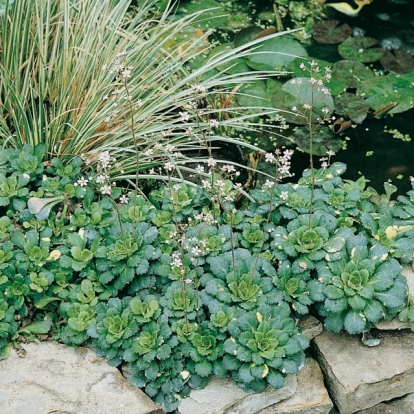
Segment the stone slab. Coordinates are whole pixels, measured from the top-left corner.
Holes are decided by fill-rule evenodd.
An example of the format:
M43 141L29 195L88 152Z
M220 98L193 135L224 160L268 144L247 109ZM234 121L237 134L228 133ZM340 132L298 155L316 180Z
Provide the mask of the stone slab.
M49 342L43 342L39 344L30 343L23 346L25 352L19 354L13 349L8 358L0 361L0 414L42 414L60 412L67 414L111 414L115 413L130 414L161 414L165 412L139 389L131 386L127 382L117 369L108 365L104 359L98 358L92 350L85 348L73 348Z
M313 340L312 348L324 374L330 394L341 414L351 414L374 406L380 403L414 392L414 333L405 331L393 332L379 331L377 336L381 339L380 345L373 347L367 347L362 344L359 336L353 336L346 334L335 334L328 332L324 332Z
M395 409L398 414L413 414L414 412L414 393L405 396L397 400L392 401L387 404L394 409Z
M318 319L311 315L303 315L299 320L297 324L298 328L302 329L302 333L306 335L309 339L310 340L312 339L321 333L322 333L323 329L323 325L322 324Z
M329 414L334 406L324 385L323 375L317 362L311 358L306 358L305 366L298 372L297 377L298 386L296 391L293 396L259 412L259 414Z
M179 414L255 414L267 407L292 396L295 392L297 388L297 380L296 376L290 375L286 379L284 387L280 389L268 388L264 391L260 393L245 393L231 378L221 378L213 377L209 382L206 388L199 390L193 390L188 398L182 400L178 408Z

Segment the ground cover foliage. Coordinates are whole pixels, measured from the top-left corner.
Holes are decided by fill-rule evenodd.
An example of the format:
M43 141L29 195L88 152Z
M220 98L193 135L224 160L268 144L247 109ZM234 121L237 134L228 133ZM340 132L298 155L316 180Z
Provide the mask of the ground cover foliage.
M355 182L342 180L345 164L336 163L311 175L309 170L294 184L276 184L251 191L252 200L238 209L228 197L236 187L228 180L224 192L172 183L150 193L147 198L133 193L122 199L122 189L112 186L110 194L102 194L96 181L83 182L82 159L73 159L70 173L57 158L44 163L45 147L40 145L35 148L28 146L19 151L7 149L0 155L0 203L2 211L0 222L0 343L3 357L8 353L10 340L15 343L25 337L43 333L70 345L89 345L114 365L124 364L132 383L142 388L168 411L175 409L180 399L196 388L205 386L210 375L231 376L245 389L260 391L268 385L282 387L287 374L294 374L303 363L308 340L296 327L295 319L310 312L318 314L330 331L356 334L368 331L374 323L397 316L413 321L413 310L408 301L406 280L401 274L401 264L411 263L413 256L414 190L390 202L393 187L387 185L385 195L380 195L361 178Z
M381 320L397 317L414 325L414 299L408 295L406 279L401 275L401 266L412 263L414 251L414 190L391 201L395 187L385 183L383 195L368 186L363 176L355 182L342 179L346 166L326 158L320 171L311 166L296 183L282 183L289 174L292 151L285 148L266 153L250 145L251 172L262 158L274 172L256 190L237 182L236 163L214 159L213 142L240 143L230 134L239 128L255 129L257 113L273 116L277 110L250 104L229 108L229 100L239 92L231 87L269 75L270 71L233 75L214 68L231 66L247 46L236 47L192 71L184 64L203 42L190 51L165 36L182 30L188 20L167 22L166 14L155 27L130 22L124 29L127 2L99 2L105 33L111 20L110 34L118 37L104 53L85 63L73 55L65 55L81 66L67 67L60 56L48 66L46 56L58 56L57 48L74 44L78 27L59 43L60 17L72 22L72 8L57 11L58 3L25 0L17 3L13 13L23 19L24 4L32 6L33 20L25 19L27 31L20 32L23 40L34 24L57 12L52 32L40 24L32 46L20 51L12 47L7 33L21 27L10 19L2 19L2 44L10 53L2 53L0 91L4 115L1 120L0 189L0 357L6 357L11 347L26 339L54 339L72 346L89 345L112 364L122 368L131 383L141 388L167 411L173 411L191 389L204 387L211 375L230 376L246 390L260 391L269 386L282 388L286 375L296 373L303 364L308 341L295 324L300 315L316 314L332 332L364 333ZM299 69L309 71L310 99L290 113L309 128L308 144L312 154L315 131L331 111L324 104L315 115L314 94L330 95L324 84L330 76L329 69L314 79L318 64L313 60ZM125 49L131 36L134 54L155 49L151 65L148 53L142 55L149 78L130 66L129 53ZM88 27L94 27L95 15L90 6L98 2L79 2ZM114 102L106 103L115 90L122 115L114 117ZM143 192L141 178L150 178L162 182ZM71 75L64 79L46 73L53 67ZM87 67L96 63L100 71L85 79ZM46 40L56 47L39 49L44 35L52 33ZM206 156L185 156L185 152L201 148ZM143 45L129 33L138 33L150 42ZM90 52L96 47L92 37L90 41ZM152 84L163 75L163 84ZM68 47L76 55L81 49Z

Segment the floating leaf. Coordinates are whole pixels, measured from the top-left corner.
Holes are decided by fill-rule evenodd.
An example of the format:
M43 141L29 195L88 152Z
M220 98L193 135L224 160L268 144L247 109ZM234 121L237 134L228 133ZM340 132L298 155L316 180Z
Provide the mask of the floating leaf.
M339 24L340 22L336 20L321 20L314 25L312 33L315 40L320 43L327 44L336 44L342 42L352 35L352 28L347 24Z
M382 47L372 47L378 44L378 40L373 38L367 37L351 37L346 39L343 43L339 45L338 50L339 54L345 59L355 60L361 62L373 62L379 60L383 55L385 51Z
M282 115L290 122L301 125L306 125L309 121L309 111L311 111L310 116L312 123L319 123L321 119L330 116L334 108L334 104L332 96L321 91L320 86L316 83L311 83L310 79L305 77L301 77L292 79L284 84L281 89L275 91L272 97L273 107L288 111ZM292 107L297 107L297 112L292 112ZM321 109L328 108L328 112L324 113ZM309 105L312 109L306 109Z
M384 68L391 72L394 72L400 74L406 74L410 73L414 71L414 57L410 54L404 51L400 50L396 50L394 51L386 51L382 58L381 57L380 62L384 67Z
M312 141L313 141L312 153L316 156L326 156L327 151L330 150L336 153L342 149L343 145L343 140L333 135L327 128L323 128L314 132ZM302 128L300 128L295 131L294 138L297 145L300 149L310 154L309 130Z
M325 77L326 72L326 68L331 68L333 64L325 60L313 58L313 62L317 63L317 67L321 68L319 72L306 70L302 69L300 65L304 63L304 59L298 58L293 61L289 66L289 71L292 72L292 77L313 77L324 82L325 85L333 96L337 95L343 92L347 89L348 85L344 83L341 79L337 79L332 77L328 82ZM308 65L305 66L308 67Z
M334 63L332 70L332 77L344 83L349 87L356 88L362 80L370 78L375 76L372 70L367 66L360 62L353 60L342 60Z
M266 107L273 108L272 102L271 100L274 89L274 85L270 89L267 85L265 81L258 81L244 86L237 92L236 98L238 105L245 107Z
M353 122L358 123L362 123L366 117L369 109L369 104L361 97L348 92L341 95L334 97L335 107L336 112L342 115L349 117Z
M255 70L275 70L286 69L292 61L298 57L304 57L308 56L306 51L302 45L296 40L290 37L285 36L276 37L263 41L258 48L253 51L248 57L247 64Z
M254 39L259 33L263 32L263 29L257 26L250 26L240 30L235 36L234 39L234 46L237 47L242 46L242 45L247 43Z
M187 14L200 13L200 16L194 20L195 24L203 29L207 29L214 28L221 25L226 19L225 10L222 4L214 0L204 0L201 2L192 0L194 1L187 2L183 5L179 7L178 14Z
M392 73L385 76L378 76L364 80L360 84L357 90L358 95L366 97L366 100L370 107L376 111L389 106L392 108L388 111L390 114L404 112L414 107L414 75L397 75ZM398 103L393 107L393 103Z

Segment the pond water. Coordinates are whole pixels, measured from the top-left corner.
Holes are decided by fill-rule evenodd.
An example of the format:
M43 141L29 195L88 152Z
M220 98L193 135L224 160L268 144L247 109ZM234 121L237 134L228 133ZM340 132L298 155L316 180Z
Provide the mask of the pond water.
M398 187L398 193L404 193L411 188L410 176L414 176L414 109L392 116L388 115L380 119L372 118L346 132L347 149L339 152L332 160L344 162L349 166L345 178L356 179L363 174L370 181L370 185L382 193L384 181L389 181ZM329 12L329 17L348 23L356 33L377 38L384 48L391 50L401 49L414 55L414 1L402 0L375 0L368 6L364 7L357 17L350 17L333 10ZM305 154L297 154L293 161L299 167L296 172L300 175L300 168L307 165L309 156ZM407 134L413 141L405 141L394 137L387 131L398 130L403 136Z
M389 130L396 129L404 135L408 134L414 140L414 110L412 109L404 113L364 122L346 135L349 136L348 149L339 153L335 160L346 162L348 166L348 177L355 180L361 173L371 181L371 185L378 190L382 190L384 181L389 180L398 187L401 194L411 188L409 177L414 175L414 141L407 142L394 138L391 133L383 132L387 126ZM383 47L390 49L401 49L414 54L414 2L406 0L374 0L372 4L364 8L357 17L340 16L341 20L347 23L356 30L363 31L369 36L379 39ZM365 155L372 151L372 156Z

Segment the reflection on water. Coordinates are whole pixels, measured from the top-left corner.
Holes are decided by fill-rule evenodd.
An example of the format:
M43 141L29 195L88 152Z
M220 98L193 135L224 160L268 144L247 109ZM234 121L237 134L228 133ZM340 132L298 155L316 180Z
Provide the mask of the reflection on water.
M364 122L346 134L350 139L347 144L348 149L339 153L333 160L348 163L347 179L357 179L361 174L370 180L370 185L382 192L383 188L383 182L389 180L399 188L399 194L411 189L410 176L414 176L414 109L401 114ZM370 5L365 7L357 17L350 17L337 13L334 17L348 23L355 31L368 36L377 38L386 49L401 49L414 54L414 0L375 0ZM398 130L404 135L409 134L413 141L407 142L393 138L392 134L384 133L385 128ZM365 154L373 152L369 157ZM298 158L307 159L301 156Z

